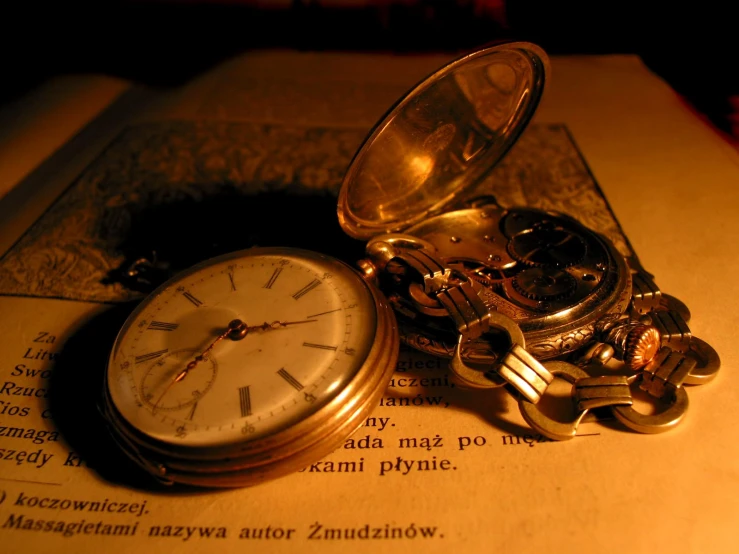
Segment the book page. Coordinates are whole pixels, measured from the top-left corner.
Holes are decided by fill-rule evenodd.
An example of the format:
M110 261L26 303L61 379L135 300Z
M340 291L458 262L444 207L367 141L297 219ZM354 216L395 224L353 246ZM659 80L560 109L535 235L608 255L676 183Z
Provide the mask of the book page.
M731 239L739 235L732 209L738 205L739 162L736 155L683 107L668 88L632 57L567 57L552 60L553 81L534 123L486 182L503 206L526 205L568 213L609 237L624 256L635 253L663 288L690 306L692 332L714 345L725 365L714 383L689 388L690 410L684 424L659 436L632 433L612 419L584 421L573 441L554 442L528 427L515 400L506 390L462 391L450 378L446 361L402 347L395 372L378 405L356 432L331 454L288 476L253 487L213 491L161 486L133 466L116 448L98 411L105 365L117 330L154 281L209 257L254 245L308 247L352 262L362 256L363 244L344 236L336 220L336 194L346 167L368 130L401 93L448 58L440 57L261 52L233 59L181 89L157 95L143 94L106 117L106 132L79 136L88 145L54 161L62 170L37 185L51 200L8 245L0 261L0 533L7 552L154 551L205 552L282 551L521 551L579 549L602 552L730 552L739 502L738 458L730 440L737 394L731 369L737 356L731 333L737 326L737 303L714 277L739 271ZM126 269L143 257L160 264L138 281L126 279ZM286 225L280 215L297 206L303 211Z
M39 163L67 142L85 125L97 116L110 103L126 90L131 84L122 80L104 76L89 75L57 77L30 92L22 99L4 106L0 112L0 196L1 199L14 185L34 170Z

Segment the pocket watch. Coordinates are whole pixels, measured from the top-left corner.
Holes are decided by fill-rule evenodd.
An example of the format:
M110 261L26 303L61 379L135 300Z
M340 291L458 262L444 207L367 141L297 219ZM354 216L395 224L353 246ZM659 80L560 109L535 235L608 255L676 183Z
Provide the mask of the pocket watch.
M606 407L627 427L642 432L662 432L681 422L689 403L683 385L704 383L715 376L720 364L714 349L690 333L688 307L662 291L634 255L627 259L606 238L565 214L519 206L499 206L491 189L483 196L473 195L483 179L516 141L537 108L549 74L547 55L538 47L529 43L509 43L482 48L438 70L404 96L375 127L353 159L342 184L338 206L339 219L346 233L368 241L364 266L396 309L402 340L415 348L451 359L450 368L460 385L472 388L507 387L518 398L522 415L536 430L553 439L571 438L588 411ZM576 416L564 424L537 410L537 404L557 375L572 382ZM633 409L632 387L638 387L659 401L654 414L642 414Z
M305 467L338 447L375 406L395 366L398 353L398 337L392 310L379 292L363 280L359 273L338 260L313 252L291 248L254 248L207 260L179 274L153 292L129 317L114 343L107 368L104 410L115 438L135 461L165 482L212 486L236 486L253 484Z
M546 54L534 44L515 42L483 47L444 66L411 89L372 130L347 169L338 198L338 219L347 235L367 241L366 258L358 261L359 272L325 255L293 248L253 248L206 261L172 278L146 299L128 319L116 340L107 368L104 410L113 434L130 457L164 481L213 486L249 485L299 469L329 453L356 429L379 399L395 367L399 342L450 360L450 369L459 384L468 388L506 387L517 397L523 418L539 432L553 439L571 439L589 410L606 410L632 430L653 433L670 429L682 420L689 403L683 386L711 381L720 366L718 356L708 344L690 334L686 305L663 293L634 257L627 259L605 238L568 215L525 207L501 207L492 195L476 196L471 192L517 140L539 103L549 71ZM539 410L538 403L556 377L571 381L574 416L562 422ZM640 414L633 406L636 386L662 403L653 414Z

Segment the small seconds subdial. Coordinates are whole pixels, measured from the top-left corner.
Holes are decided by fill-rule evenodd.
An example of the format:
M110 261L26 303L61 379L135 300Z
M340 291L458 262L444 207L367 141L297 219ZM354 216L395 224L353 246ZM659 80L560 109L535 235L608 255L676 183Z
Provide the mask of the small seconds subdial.
M217 375L217 364L214 357L205 355L197 371L186 374L186 378L177 379L188 366L201 355L197 350L182 349L162 356L148 368L142 380L140 393L143 400L153 411L151 412L181 410L195 405L212 387Z

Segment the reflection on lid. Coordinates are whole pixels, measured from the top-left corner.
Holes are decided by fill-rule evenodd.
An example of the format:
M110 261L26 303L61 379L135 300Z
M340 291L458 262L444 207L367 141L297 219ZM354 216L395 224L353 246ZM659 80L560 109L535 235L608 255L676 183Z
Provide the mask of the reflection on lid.
M524 43L512 43L478 51L453 62L425 80L408 94L373 131L355 157L344 180L339 201L339 219L346 233L359 238L367 238L377 233L399 231L441 210L443 206L460 197L490 170L517 139L538 104L544 85L546 57L538 47Z

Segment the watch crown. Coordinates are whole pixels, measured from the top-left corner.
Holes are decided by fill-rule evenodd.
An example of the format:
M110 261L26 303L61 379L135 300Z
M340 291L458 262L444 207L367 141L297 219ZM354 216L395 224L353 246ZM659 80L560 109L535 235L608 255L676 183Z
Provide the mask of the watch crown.
M624 347L624 362L633 369L639 369L644 366L652 360L659 350L661 346L661 336L659 331L654 326L641 324L633 327L627 335Z
M641 368L652 360L661 346L661 335L658 329L654 326L642 323L637 320L628 320L614 323L604 329L603 342L613 346L618 356L632 369L636 370Z

